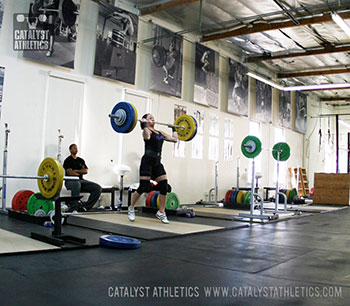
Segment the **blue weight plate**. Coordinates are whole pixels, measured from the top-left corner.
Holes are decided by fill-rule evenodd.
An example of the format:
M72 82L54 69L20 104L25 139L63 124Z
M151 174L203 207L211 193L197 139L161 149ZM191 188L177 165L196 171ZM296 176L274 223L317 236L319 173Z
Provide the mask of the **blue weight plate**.
M121 236L107 235L102 235L104 236L100 236L99 240L100 244L106 246L115 248L130 249L135 249L140 247L141 245L141 241L131 238Z
M231 194L230 201L230 202L235 203L236 202L236 198L239 191L235 190L237 191L235 191Z
M118 102L114 107L111 113L113 116L120 109L124 110L126 114L125 122L121 125L117 125L114 118L110 118L110 121L113 129L118 133L128 133L131 131L135 121L135 113L134 109L131 104L130 104L126 102Z
M233 203L234 197L234 193L235 195L236 191L233 191L231 194L229 201L229 202Z
M157 192L155 193L154 193L151 199L151 207L157 208L157 200L158 196L160 193L161 192Z

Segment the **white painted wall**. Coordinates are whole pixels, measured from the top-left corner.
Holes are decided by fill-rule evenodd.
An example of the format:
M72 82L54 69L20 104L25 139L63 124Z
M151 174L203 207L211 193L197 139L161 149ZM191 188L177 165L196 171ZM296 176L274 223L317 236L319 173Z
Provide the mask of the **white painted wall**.
M97 182L104 186L118 185L118 179L111 169L117 163L129 164L134 170L124 178L126 184L136 183L138 174L137 168L142 152L143 143L138 125L131 134L121 135L114 132L110 126L108 114L116 103L126 98L131 99L131 95L125 95L125 89L142 93L149 96L149 106L142 105L142 100L135 98L132 102L136 104L141 117L143 110L150 108L156 119L165 122L173 122L174 103L186 106L189 114L195 109L205 110L204 129L204 155L202 160L191 159L191 143L186 143L185 158L173 157L173 144L165 143L163 150L163 162L168 173L169 181L183 204L192 203L205 198L205 194L214 186L214 173L215 161L208 161L209 121L211 111L220 117L219 164L219 199L223 198L227 190L236 185L237 156L241 156L241 187L247 186L248 159L244 158L240 151L241 140L249 133L249 118L237 116L227 113L227 86L228 79L227 52L220 55L220 98L219 109L214 109L193 103L194 59L194 44L188 41L184 41L183 76L183 100L155 93L148 92L151 55L151 46L139 45L137 59L136 86L92 76L95 50L95 34L98 12L97 4L89 0L81 0L80 19L74 70L53 66L45 65L23 58L21 54L12 50L12 14L20 12L27 12L29 4L21 0L6 1L3 25L0 34L0 66L6 67L3 103L0 124L0 148L3 147L4 123L8 123L11 130L9 146L8 172L16 174L35 174L38 166L47 153L54 154L53 144L57 142L56 131L47 131L48 125L46 119L50 117L49 96L55 95L53 100L59 101L60 97L66 99L70 98L59 92L59 87L52 88L50 78L58 76L72 88L77 81L83 89L81 105L73 111L67 100L60 106L55 106L60 114L58 122L62 122L62 127L70 127L63 114L74 116L79 124L76 132L61 130L65 134L64 145L79 140L80 154L89 166L89 173L86 178ZM291 145L292 155L287 162L288 167L295 167L303 164L303 135L286 129L286 141ZM224 118L232 118L234 122L234 158L232 162L223 162ZM277 123L278 99L275 91L273 113L274 120L272 124L262 124L262 146L270 149L273 145L273 125ZM273 160L269 151L262 151L262 164L263 177L260 182L260 186L272 185L273 175ZM34 181L10 180L8 184L8 197L7 206L11 205L12 196L20 189L29 188L36 191L37 187ZM151 37L151 24L140 20L139 40ZM250 80L251 90L249 97L251 111L250 116L254 119L255 99L255 80ZM103 202L110 200L108 195L103 195ZM64 146L62 154L67 155L69 151ZM167 127L160 127L166 131Z

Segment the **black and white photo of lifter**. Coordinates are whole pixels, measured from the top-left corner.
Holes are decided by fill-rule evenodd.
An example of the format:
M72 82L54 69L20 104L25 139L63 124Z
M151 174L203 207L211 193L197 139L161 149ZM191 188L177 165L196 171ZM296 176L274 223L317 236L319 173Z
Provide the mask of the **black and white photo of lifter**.
M96 46L95 59L94 74L100 76L132 84L136 83L135 82L136 53L138 26L138 18L136 15L101 1L99 3L99 15L98 20Z
M57 65L74 69L74 61L77 33L78 23L80 4L80 0L31 0L29 10L29 14L30 28L38 30L48 30L49 34L49 43L48 50L42 50L24 51L22 56L29 58L45 63Z
M5 1L7 0L0 0L0 28L1 30L2 24L4 9Z
M181 97L182 75L182 47L183 43L182 36L175 34L168 30L154 24L153 31L154 40L152 48L151 74L150 89L151 90L159 92L178 97Z
M256 80L256 119L260 120L264 122L271 123L272 121L272 87L260 81Z
M214 107L218 108L218 97L219 75L219 54L203 45L196 43L195 72L194 97L195 102Z
M247 74L248 70L246 66L242 65L242 64L231 59L229 59L229 70L228 93L228 112L233 113L239 114L244 116L248 116L248 78Z
M295 127L296 131L306 134L307 120L307 95L304 94L299 92L296 92L296 108Z
M288 91L284 91L280 90L279 93L279 125L286 128L291 128L291 93Z

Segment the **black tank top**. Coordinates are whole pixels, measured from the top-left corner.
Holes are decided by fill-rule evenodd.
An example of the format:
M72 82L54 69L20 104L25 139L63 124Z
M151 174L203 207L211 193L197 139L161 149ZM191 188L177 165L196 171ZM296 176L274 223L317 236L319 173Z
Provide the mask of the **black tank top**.
M145 142L145 155L147 155L153 157L159 157L161 156L163 141L164 143L164 137L159 131L159 134L157 134L152 131L151 130L151 135L149 140L144 140Z

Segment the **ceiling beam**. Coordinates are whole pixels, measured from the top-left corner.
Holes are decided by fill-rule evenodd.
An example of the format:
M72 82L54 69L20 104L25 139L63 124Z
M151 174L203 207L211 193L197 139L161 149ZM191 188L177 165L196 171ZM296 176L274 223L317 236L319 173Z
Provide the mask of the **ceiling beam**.
M299 77L315 76L326 75L339 74L346 73L350 73L350 68L344 68L342 69L335 69L319 70L304 72L298 72L282 73L278 73L277 76L278 79L290 78Z
M258 62L268 60L282 59L286 58L299 57L317 55L332 53L343 52L349 52L350 50L350 45L346 44L348 45L342 46L335 46L329 45L323 48L319 49L310 49L303 52L291 53L272 56L270 55L255 56L247 57L245 61L246 62Z
M273 22L262 24L248 25L245 27L221 33L209 35L206 35L201 38L201 42L204 42L216 40L233 37L246 35L256 33L268 31L273 30L277 30L285 28L289 28L293 27L304 26L313 24L327 22L333 22L331 14L327 14L329 13L320 16L304 18L296 19L300 24L297 24L293 21L290 20L282 22ZM350 18L350 12L343 13L337 14L344 19ZM220 29L217 30L220 31Z
M167 10L176 7L181 6L192 3L201 1L199 0L173 0L158 4L157 4L145 7L141 7L140 10L140 16L142 16L159 12L160 11Z
M333 97L329 98L321 98L320 101L323 102L330 102L335 101L344 102L348 102L350 101L350 97Z

